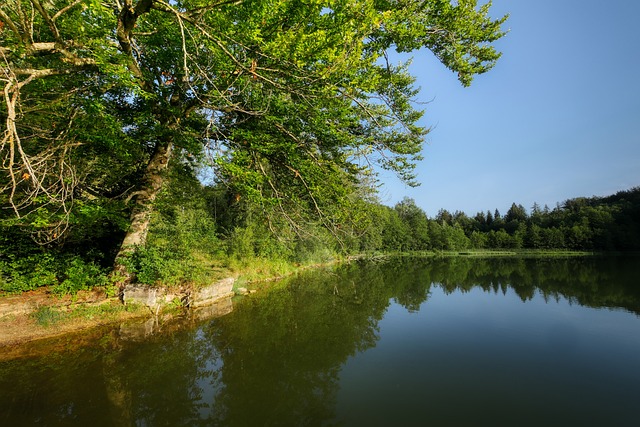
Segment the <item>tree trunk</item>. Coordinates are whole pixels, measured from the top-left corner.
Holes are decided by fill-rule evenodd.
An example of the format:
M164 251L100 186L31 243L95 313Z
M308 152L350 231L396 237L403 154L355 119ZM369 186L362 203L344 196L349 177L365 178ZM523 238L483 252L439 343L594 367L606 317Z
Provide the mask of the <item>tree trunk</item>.
M103 374L107 397L109 402L109 407L112 425L119 427L131 427L136 425L133 415L132 406L132 394L131 389L127 387L127 382L124 377L123 364L119 357L122 353L115 349L111 349L103 356Z
M127 256L133 253L137 247L145 245L149 228L151 216L153 209L153 203L162 187L165 180L164 172L167 167L171 154L172 144L168 142L157 147L147 167L142 181L142 185L140 189L134 193L135 197L135 204L132 211L130 219L130 225L115 259L114 272L118 278L118 285L121 290L132 281L133 277L132 273L128 270L124 262Z

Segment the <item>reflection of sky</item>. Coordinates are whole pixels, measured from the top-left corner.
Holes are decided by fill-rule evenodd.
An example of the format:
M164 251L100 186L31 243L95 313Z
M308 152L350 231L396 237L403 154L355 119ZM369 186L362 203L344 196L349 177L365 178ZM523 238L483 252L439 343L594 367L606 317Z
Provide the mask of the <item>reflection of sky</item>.
M193 404L198 407L200 419L206 419L213 418L214 414L216 399L218 395L224 387L220 377L224 363L222 358L218 352L217 357L207 358L201 369L199 365L199 374L195 384L195 388L200 391L200 399ZM202 329L199 329L196 334L195 340L200 341L206 341L209 339L205 334Z
M619 417L629 415L640 390L640 338L638 317L627 312L581 307L566 300L544 299L539 293L526 303L510 288L506 294L482 291L479 287L464 293L457 291L447 295L435 284L430 297L417 312L411 313L398 304L392 303L380 324L380 338L376 347L350 358L341 371L336 418L350 425L419 425L418 420L447 421L443 426L470 422L468 411L478 411L475 419L481 426L483 417L505 422L522 424L517 415L531 405L538 406L538 414L529 419L533 425L553 417L559 421L574 409L581 411L572 422L601 423L609 416ZM500 403L500 410L488 405Z

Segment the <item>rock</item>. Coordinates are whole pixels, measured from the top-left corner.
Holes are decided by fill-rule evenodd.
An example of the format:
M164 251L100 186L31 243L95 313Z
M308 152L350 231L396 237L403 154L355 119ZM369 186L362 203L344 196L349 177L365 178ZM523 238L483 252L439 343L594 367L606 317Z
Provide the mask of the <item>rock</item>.
M168 304L177 299L184 302L185 305L192 308L196 308L211 305L217 301L233 295L233 286L236 278L231 277L219 281L208 286L202 287L195 289L187 289L177 292L173 292L161 287L154 287L138 285L128 285L123 292L123 300L125 304L134 303L149 307L153 312L157 312L160 307Z
M200 307L212 304L216 301L232 295L233 293L232 289L236 278L230 277L217 282L211 285L193 290L188 299L190 307Z
M158 292L158 288L154 288L146 286L127 285L123 292L123 300L125 304L134 303L144 305L151 308L156 307L160 302Z

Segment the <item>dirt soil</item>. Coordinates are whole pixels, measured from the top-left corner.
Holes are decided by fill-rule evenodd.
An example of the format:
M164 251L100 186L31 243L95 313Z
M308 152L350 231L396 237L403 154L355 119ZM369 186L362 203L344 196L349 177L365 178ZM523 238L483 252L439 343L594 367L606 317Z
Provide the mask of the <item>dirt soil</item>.
M60 311L68 311L76 307L109 304L121 304L116 298L107 298L103 291L95 291L79 292L75 298L68 296L61 297L54 295L47 289L39 289L34 291L26 292L18 295L0 296L0 352L5 353L12 347L16 348L31 341L60 336L75 332L112 324L136 317L141 317L140 313L119 312L116 316L79 317L51 323L44 325L38 322L34 314L43 307L48 306Z

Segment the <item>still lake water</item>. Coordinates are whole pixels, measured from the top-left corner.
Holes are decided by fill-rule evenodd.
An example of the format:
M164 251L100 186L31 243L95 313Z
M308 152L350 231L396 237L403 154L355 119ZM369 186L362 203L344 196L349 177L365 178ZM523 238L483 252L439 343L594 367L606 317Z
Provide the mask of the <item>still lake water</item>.
M413 258L360 262L303 274L274 284L249 297L234 300L234 310L225 316L195 323L180 329L165 327L165 331L138 342L127 341L121 329L109 330L92 346L59 348L47 355L0 362L0 426L105 426L638 426L640 403L640 259L631 256L559 259L475 258L427 259Z

